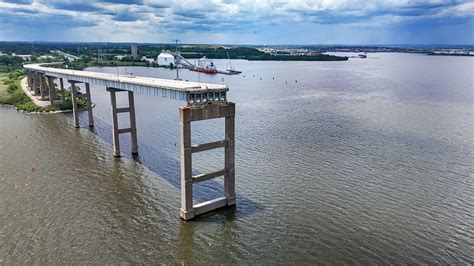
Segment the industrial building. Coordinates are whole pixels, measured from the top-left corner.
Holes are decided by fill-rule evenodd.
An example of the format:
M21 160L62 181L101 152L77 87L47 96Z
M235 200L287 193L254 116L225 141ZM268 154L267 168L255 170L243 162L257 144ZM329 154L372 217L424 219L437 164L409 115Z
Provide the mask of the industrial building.
M160 66L170 66L170 64L175 64L175 58L172 54L163 52L157 57L157 64Z

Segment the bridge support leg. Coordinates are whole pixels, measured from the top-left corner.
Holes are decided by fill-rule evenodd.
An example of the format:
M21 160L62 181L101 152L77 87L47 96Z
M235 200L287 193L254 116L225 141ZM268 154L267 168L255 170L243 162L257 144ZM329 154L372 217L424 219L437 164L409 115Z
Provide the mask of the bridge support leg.
M136 123L135 111L134 100L134 94L132 91L128 91L129 109L130 124L131 132L131 150L132 154L137 154L138 152L137 134Z
M61 93L61 99L64 104L65 101L65 93L63 81L63 78L60 78L59 81Z
M40 90L41 101L42 100L46 99L45 98L45 93L44 82L43 77L42 75L38 75Z
M92 103L91 98L90 87L89 83L85 83L86 93L87 101L87 105L88 117L89 127L94 127L94 123L92 109Z
M180 154L181 160L181 204L180 215L182 219L187 220L192 219L197 215L211 211L222 207L235 205L235 166L234 162L235 152L235 103L217 103L193 106L180 107L181 148ZM192 145L191 134L191 122L216 118L225 118L225 139L219 141L197 145ZM192 153L200 152L218 148L225 148L225 158L224 169L220 171L192 176ZM224 196L216 199L193 205L193 184L215 178L220 176L224 176Z
M181 205L180 216L185 220L193 219L195 215L193 207L193 195L192 164L191 141L191 122L185 119L186 113L185 109L180 109L180 117L181 139L181 150L180 154L181 166Z
M47 79L48 79L49 93L49 97L50 105L54 105L55 94L55 90L54 77L52 77L48 76Z
M34 92L35 96L37 96L41 94L40 77L40 75L39 74L35 74L34 77Z
M119 157L121 156L120 151L120 146L119 139L117 110L116 101L116 91L115 89L107 88L107 89L110 93L111 101L112 121L113 144L114 154L115 157Z
M71 85L71 97L73 112L73 124L75 128L79 128L79 124L78 109L77 100L76 83L75 81L69 81L69 82Z
M27 85L29 90L31 91L32 89L32 81L31 76L32 78L31 72L28 72L27 75Z
M235 170L234 172L235 166L235 108L234 106L233 115L225 117L225 137L228 142L225 148L225 168L228 170L224 176L224 192L227 199L227 206L235 205Z
M121 108L117 108L116 99L116 92L125 91L120 89L112 88L105 89L110 92L111 99L112 123L113 142L114 148L114 157L121 157L120 150L120 146L119 135L125 133L131 133L131 150L132 154L137 154L138 152L137 135L135 114L134 99L133 92L128 92L129 107ZM129 112L130 122L130 128L118 128L118 113L123 113L125 112Z

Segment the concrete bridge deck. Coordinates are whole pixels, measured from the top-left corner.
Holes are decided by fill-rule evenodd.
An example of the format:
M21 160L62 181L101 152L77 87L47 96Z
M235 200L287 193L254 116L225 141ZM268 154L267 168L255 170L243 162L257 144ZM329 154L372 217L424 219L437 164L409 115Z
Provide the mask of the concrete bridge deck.
M226 92L230 89L226 85L203 83L184 81L165 79L145 77L129 75L123 75L66 69L54 67L63 63L45 63L41 64L28 64L23 66L27 71L39 73L43 75L79 82L95 84L113 88L145 94L180 100L193 102L223 100L226 98Z
M42 100L48 99L51 105L66 102L65 90L69 90L73 113L73 126L79 129L78 98L85 98L88 107L81 109L88 112L88 121L89 127L93 128L94 124L90 88L90 84L102 85L110 93L112 121L113 155L120 158L120 134L131 134L131 149L132 155L138 153L137 131L135 113L134 93L145 94L186 101L186 105L179 108L181 139L180 154L181 162L181 203L180 216L186 220L192 219L197 215L223 207L235 205L235 167L234 163L235 153L235 104L227 101L227 92L229 88L225 85L192 82L125 75L121 75L57 68L61 63L49 63L45 64L29 64L23 66L27 73L26 82L30 91L36 97L40 96ZM191 122L219 118L225 118L225 136L221 141L196 145L192 144L191 133ZM192 154L218 148L223 148L225 160L222 170L205 174L193 175L192 162ZM193 184L224 176L224 193L223 197L195 204L193 200ZM127 92L128 96L128 107L117 107L116 93ZM118 113L128 113L130 121L129 126L125 128L120 128L118 122ZM84 84L85 93L80 93L78 84ZM64 87L64 81L70 83L69 87Z

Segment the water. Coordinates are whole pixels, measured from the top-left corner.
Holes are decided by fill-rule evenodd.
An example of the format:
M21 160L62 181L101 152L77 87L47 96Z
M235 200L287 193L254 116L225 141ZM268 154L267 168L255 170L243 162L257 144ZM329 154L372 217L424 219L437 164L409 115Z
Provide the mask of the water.
M234 61L235 68L244 72L237 76L207 75L183 70L180 74L183 79L228 84L232 90L228 97L237 103L236 132L236 154L237 206L200 217L190 223L180 220L178 107L183 103L157 97L135 95L140 157L130 157L130 141L128 135L121 136L123 158L112 157L109 96L103 87L92 86L96 127L92 132L87 127L87 113L81 114L81 129L73 129L70 115L28 115L6 108L0 108L0 263L188 263L349 263L370 264L403 263L474 263L474 59L465 57L435 57L413 54L372 54L366 59L352 59L347 62L260 62ZM195 122L193 129L195 144L223 138L224 121ZM200 173L221 169L223 162L223 151L219 150L196 155L194 171ZM170 78L176 73L166 69L122 67L117 68L93 68L98 71ZM222 195L222 181L212 180L197 187L196 200L201 201ZM228 60L215 60L218 67L225 68ZM128 122L124 113L119 122L123 128ZM127 99L121 94L118 101L125 107Z

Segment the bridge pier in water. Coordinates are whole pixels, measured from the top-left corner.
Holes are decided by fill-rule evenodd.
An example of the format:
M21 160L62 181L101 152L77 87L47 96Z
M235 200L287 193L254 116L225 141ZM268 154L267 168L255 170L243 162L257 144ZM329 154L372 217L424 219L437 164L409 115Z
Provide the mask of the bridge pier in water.
M231 206L235 205L235 131L235 103L227 102L229 103L216 103L192 106L180 107L181 152L181 206L180 215L182 219L187 220L193 219L197 215L204 213L226 206ZM191 122L218 118L225 118L225 138L219 141L196 145L192 145L191 132ZM193 176L192 173L192 154L217 148L224 148L225 158L224 169L215 172ZM198 204L193 205L193 184L212 179L220 176L224 176L224 196Z
M73 124L75 128L79 128L80 127L79 122L79 117L78 115L79 111L88 111L88 123L89 127L93 127L94 125L91 96L89 83L74 81L75 80L70 80L68 81L71 85L71 98L73 113ZM78 94L77 89L76 91L76 84L80 83L85 83L85 87L86 93L84 94ZM87 106L84 108L78 108L78 98L85 98L86 100ZM63 96L61 97L64 97L64 88L62 88L63 90L62 94ZM61 85L62 84L62 80L60 80Z
M125 133L131 133L131 150L132 154L138 154L138 149L137 134L135 112L134 97L134 93L131 91L127 91L119 89L109 87L105 89L110 92L111 103L112 121L113 144L114 150L114 157L121 157L120 146L120 142L119 135ZM116 92L128 92L128 98L129 106L125 107L117 108L116 97ZM119 128L118 123L118 113L124 113L129 112L130 128Z

